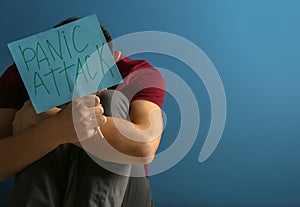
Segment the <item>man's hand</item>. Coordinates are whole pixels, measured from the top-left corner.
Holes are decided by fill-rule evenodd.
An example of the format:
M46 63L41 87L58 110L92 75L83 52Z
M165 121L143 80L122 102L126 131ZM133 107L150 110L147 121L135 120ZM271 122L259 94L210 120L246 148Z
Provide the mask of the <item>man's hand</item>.
M52 116L61 110L58 108L53 108L46 111L40 114L36 114L36 113L31 102L32 101L26 101L23 106L15 115L15 117L13 123L13 135L17 134L35 125L40 121L47 118Z
M103 125L107 122L107 118L103 115L104 111L99 98L95 95L89 95L84 97L76 99L69 104L55 116L56 122L61 125L60 129L62 129L61 134L64 143L76 143L80 141L86 140L90 138L97 133L101 134L99 126Z

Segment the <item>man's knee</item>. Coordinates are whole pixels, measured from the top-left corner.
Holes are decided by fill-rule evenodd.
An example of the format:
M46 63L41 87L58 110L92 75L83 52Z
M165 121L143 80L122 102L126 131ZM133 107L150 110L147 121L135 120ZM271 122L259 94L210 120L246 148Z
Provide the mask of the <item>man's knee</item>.
M115 90L106 90L99 95L101 103L104 108L104 114L107 116L115 117L124 119L129 120L129 102L126 96L119 91Z

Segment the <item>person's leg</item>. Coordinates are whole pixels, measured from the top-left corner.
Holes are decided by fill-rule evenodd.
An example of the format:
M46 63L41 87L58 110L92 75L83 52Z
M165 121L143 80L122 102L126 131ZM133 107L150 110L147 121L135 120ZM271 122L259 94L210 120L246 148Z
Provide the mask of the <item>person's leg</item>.
M9 204L9 207L37 207L35 206L44 207L58 207L62 206L62 201L64 196L64 192L67 185L67 181L70 165L68 165L72 163L72 158L77 156L79 150L71 145L67 144L60 146L39 160L29 166L16 175L14 185Z
M125 207L140 206L150 207L152 203L150 185L148 179L145 177L130 177L128 183L123 202L121 207Z
M78 181L77 192L74 206L79 207L85 206L92 207L96 207L100 206L107 207L146 207L150 206L151 199L149 183L146 177L138 178L133 178L117 174L105 169L92 160L87 153L83 153L80 159L80 163L78 175ZM107 90L100 95L101 104L103 105L106 116L111 116L129 120L129 101L120 91ZM128 169L129 166L114 164L121 168Z
M44 157L26 168L16 176L14 187L9 207L55 207L60 206L67 207L84 206L88 207L99 206L107 207L112 206L120 206L125 207L140 206L149 207L150 190L147 178L130 178L119 175L106 170L98 165L87 155L85 151L70 144L66 144L59 147ZM112 104L112 91L106 91L100 97L107 116L114 116L125 119L129 118L129 102L122 94L116 93ZM141 199L133 199L136 197Z

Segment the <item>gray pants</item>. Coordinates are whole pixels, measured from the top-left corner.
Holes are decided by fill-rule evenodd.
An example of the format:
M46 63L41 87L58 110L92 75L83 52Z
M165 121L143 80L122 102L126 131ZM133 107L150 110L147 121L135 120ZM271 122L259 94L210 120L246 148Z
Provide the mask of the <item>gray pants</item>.
M151 196L149 183L147 178L143 177L138 178L119 175L111 172L103 168L97 164L89 157L85 151L71 144L65 144L60 146L36 162L32 164L19 173L16 177L12 194L9 206L12 207L146 207L151 206ZM129 103L126 97L118 91L112 91L108 90L100 95L101 102L105 110L105 115L110 116L114 110L113 115L124 119L128 119ZM113 104L111 100L113 92L114 93Z

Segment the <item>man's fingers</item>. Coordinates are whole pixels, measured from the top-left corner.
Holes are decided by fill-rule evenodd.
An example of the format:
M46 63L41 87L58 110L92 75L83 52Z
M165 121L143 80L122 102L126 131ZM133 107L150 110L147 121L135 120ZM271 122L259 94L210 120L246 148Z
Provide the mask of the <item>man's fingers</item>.
M96 106L99 104L100 104L100 98L95 95L90 95L80 98L77 99L73 101L73 104L76 105L82 105L87 107L91 107Z
M95 111L96 116L102 115L104 113L104 109L101 104L100 105L96 107L94 111Z
M104 110L101 104L99 105L94 107L86 108L84 110L82 114L83 115L87 117L93 118L99 116L101 116L104 112Z
M96 105L100 104L100 98L98 96L94 95L95 101L94 106L98 106Z
M96 119L99 125L102 125L106 123L107 121L107 117L103 115L96 117Z

